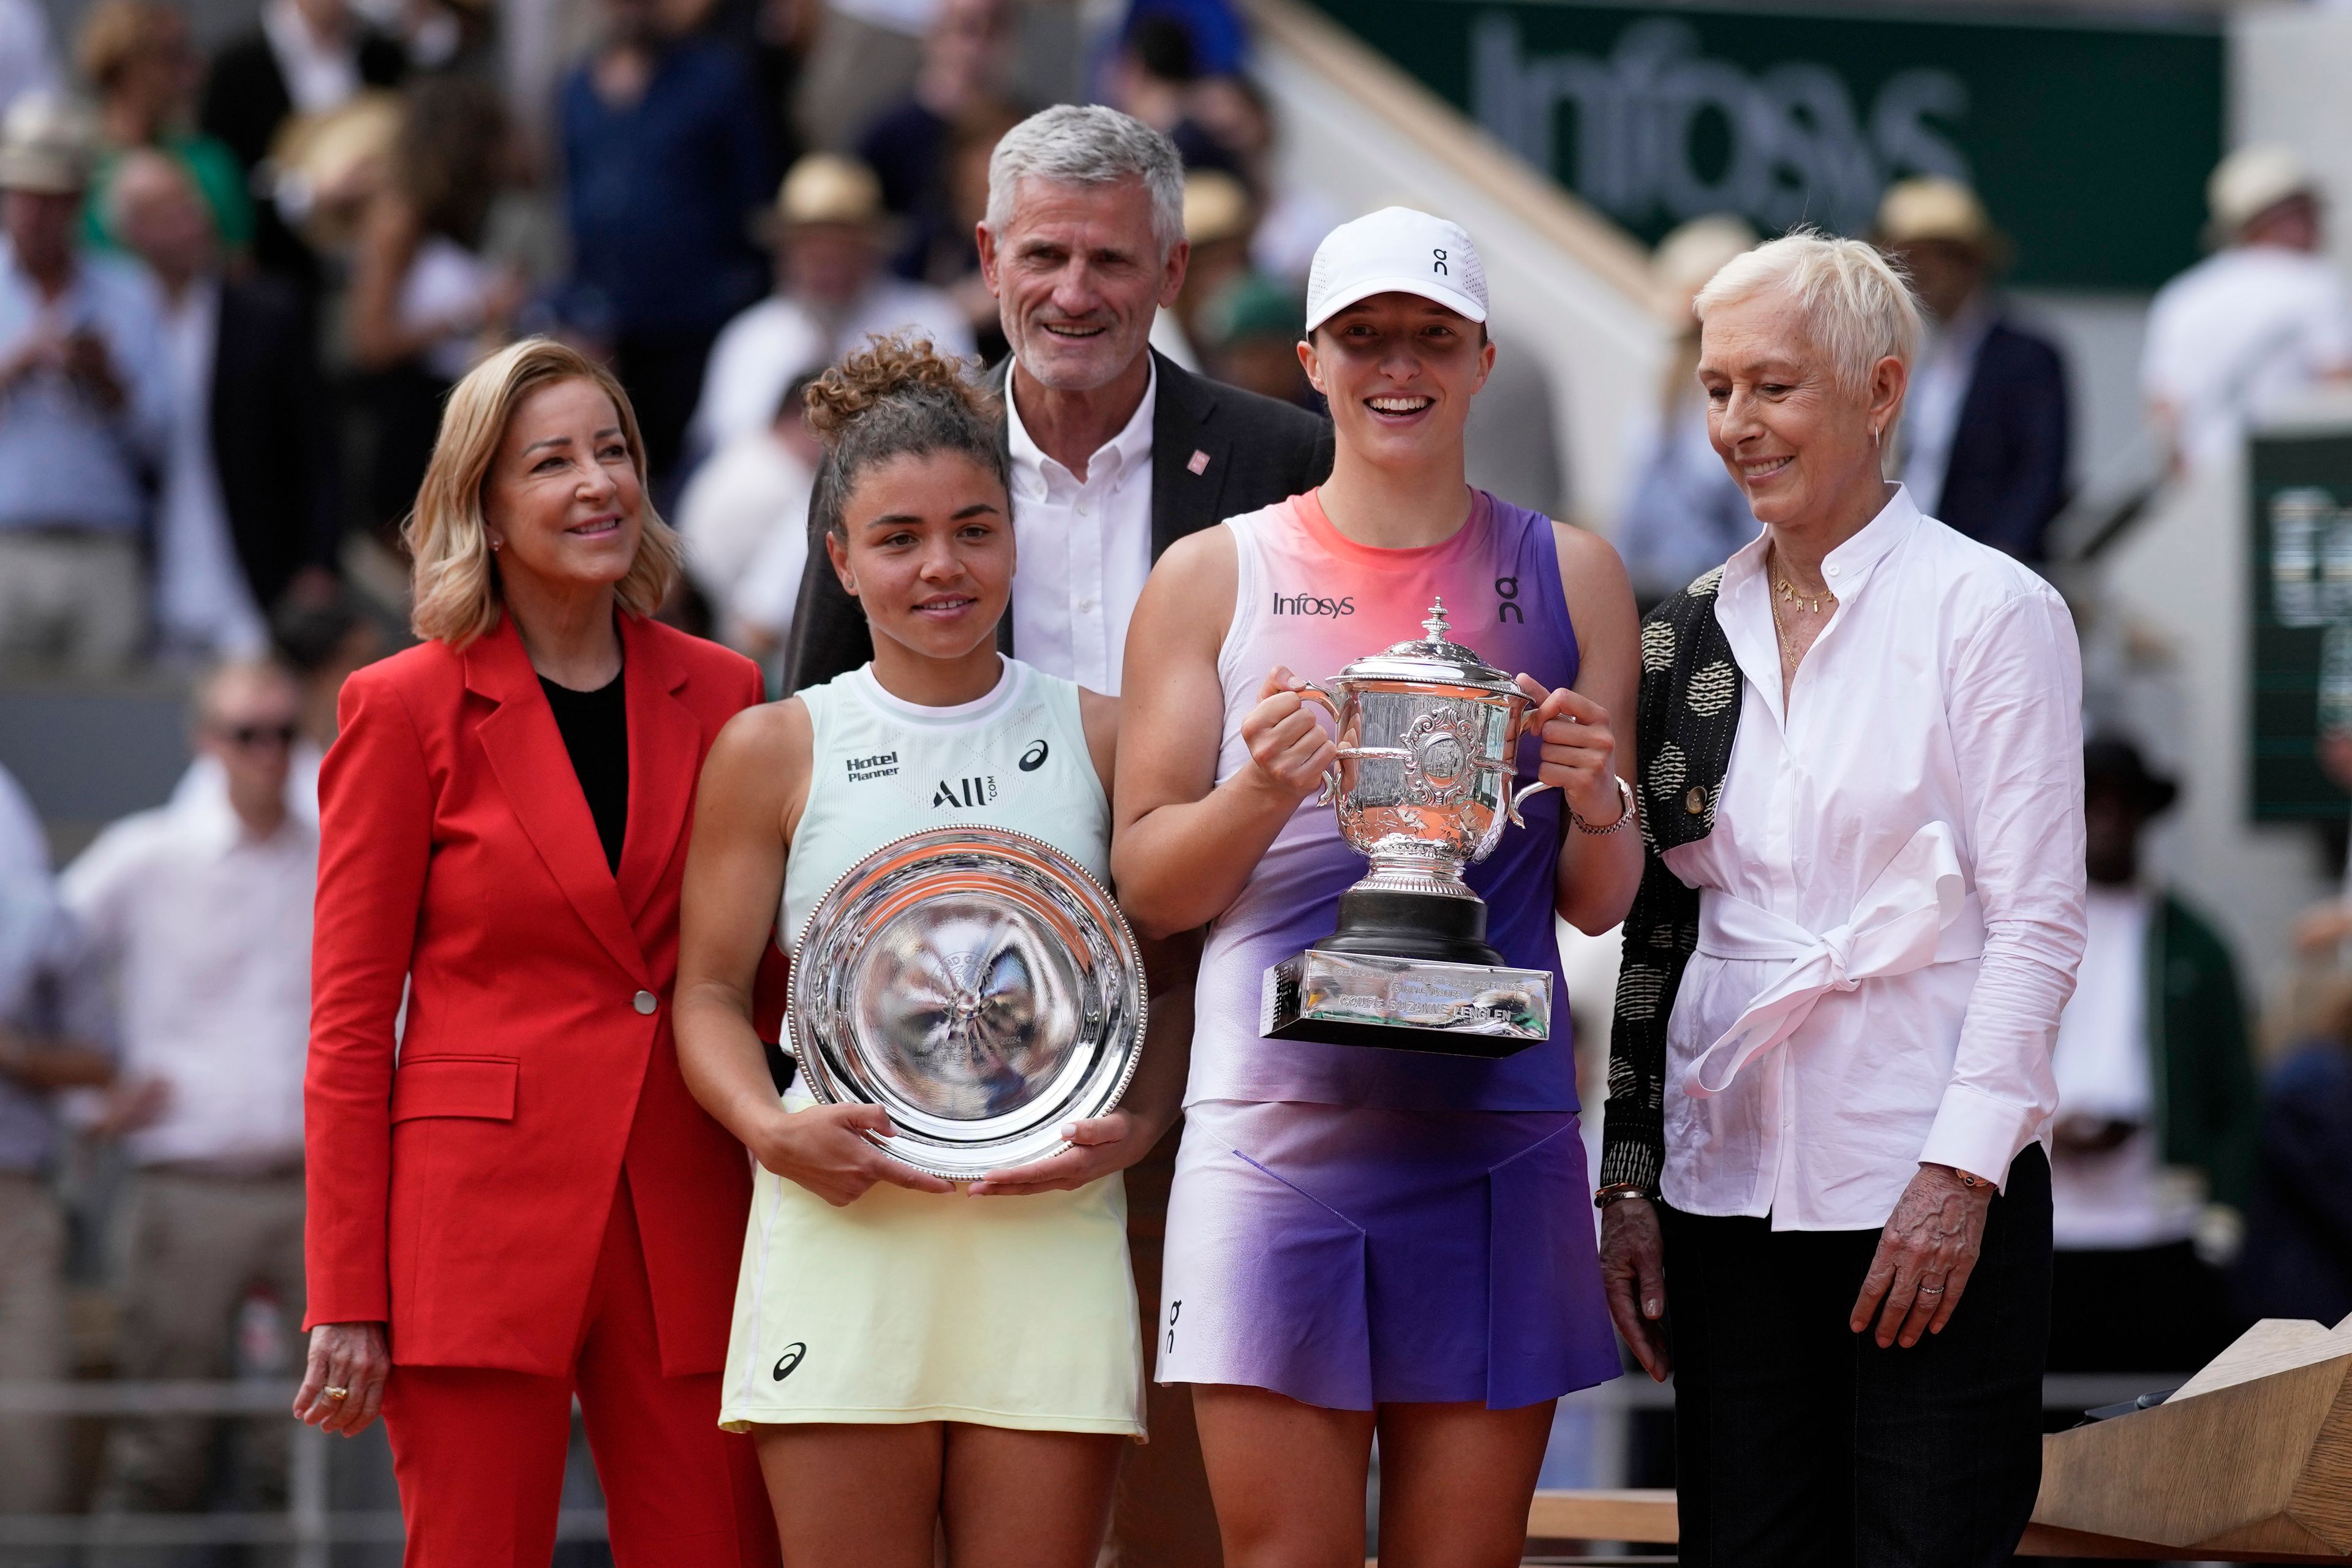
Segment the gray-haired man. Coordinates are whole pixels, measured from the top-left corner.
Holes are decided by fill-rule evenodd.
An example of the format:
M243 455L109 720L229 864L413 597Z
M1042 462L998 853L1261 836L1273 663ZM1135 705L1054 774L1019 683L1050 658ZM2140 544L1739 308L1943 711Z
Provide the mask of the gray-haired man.
M1006 393L1019 570L999 645L1038 668L1116 695L1129 616L1151 564L1174 539L1314 487L1330 470L1330 426L1297 407L1192 375L1148 347L1154 314L1181 290L1190 253L1181 233L1181 161L1169 140L1130 117L1103 107L1060 106L1033 116L1005 134L991 159L988 214L976 231L982 264L1013 354L992 376ZM861 666L872 652L863 615L817 552L803 579L789 669L792 689L820 683Z

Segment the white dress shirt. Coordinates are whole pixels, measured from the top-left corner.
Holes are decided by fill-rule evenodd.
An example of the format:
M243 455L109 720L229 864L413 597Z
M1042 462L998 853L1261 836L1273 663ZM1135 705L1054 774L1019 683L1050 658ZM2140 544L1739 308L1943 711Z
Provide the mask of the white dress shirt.
M715 608L756 625L780 639L789 629L807 555L808 509L815 476L811 466L764 426L732 441L698 468L681 496L676 518L686 544L688 571Z
M161 629L175 643L226 655L251 657L267 648L268 632L235 552L212 444L212 394L221 295L217 279L205 278L191 283L178 301L163 303L163 346L173 377L173 427L160 499L156 546L156 612Z
M799 374L828 365L864 345L870 335L912 334L929 339L940 354L971 358L977 352L971 328L954 300L937 289L886 276L877 279L852 306L836 316L823 316L789 294L773 294L751 306L729 321L714 342L690 431L702 451L716 451L748 432L768 429L774 423L783 394Z
M1732 556L1715 608L1742 677L1695 684L1692 700L1744 704L1711 834L1665 852L1666 866L1702 894L1700 935L1668 1024L1664 1194L1687 1213L1770 1216L1775 1229L1865 1229L1881 1226L1923 1161L2004 1181L2011 1160L2048 1131L2057 1100L2050 1052L2085 940L2080 652L2063 601L2031 570L1921 514L1898 487L1878 517L1827 556L1822 571L1839 606L1799 668L1786 710L1761 536Z
M1905 403L1901 429L1905 453L1902 479L1917 506L1931 516L1938 510L1960 418L1980 352L1995 318L1981 296L1971 300L1951 322L1934 329L1922 348Z
M60 878L60 893L99 960L114 973L123 1068L131 1076L162 1078L169 1089L161 1120L131 1136L131 1153L139 1163L187 1161L266 1167L299 1160L302 1147L302 1087L309 1031L310 946L319 846L315 830L294 816L266 838L253 838L221 795L199 790L179 804L128 817L107 829Z
M2201 1207L2200 1184L2194 1173L2168 1171L2162 1163L2154 1068L2147 1016L2147 939L2156 898L2137 887L2094 886L2088 894L2086 942L2074 992L2062 1015L2053 1060L2061 1116L2130 1123L2135 1130L2116 1147L2095 1152L2053 1151L2053 1235L2060 1248L2142 1248L2179 1242L2195 1235Z
M1125 426L1089 458L1084 482L1038 447L1023 423L1016 395L1006 395L1018 566L1013 598L1013 647L1019 658L1041 670L1108 695L1118 695L1129 622L1151 568L1152 437L1157 389L1156 362L1150 366L1144 396Z
M2143 395L2176 411L2181 458L2191 470L2208 469L2235 455L2248 423L2290 406L2326 379L2352 374L2352 302L2344 278L2328 258L2273 246L2240 246L2220 251L2168 282L2156 296L2149 311L2141 376Z
M62 955L63 923L49 866L47 844L38 817L13 775L0 766L0 1021L14 1019L26 1000L38 970Z
M293 0L272 0L261 9L260 25L284 81L293 109L300 114L316 115L333 110L355 96L362 87L356 42L346 37L322 42L313 31Z

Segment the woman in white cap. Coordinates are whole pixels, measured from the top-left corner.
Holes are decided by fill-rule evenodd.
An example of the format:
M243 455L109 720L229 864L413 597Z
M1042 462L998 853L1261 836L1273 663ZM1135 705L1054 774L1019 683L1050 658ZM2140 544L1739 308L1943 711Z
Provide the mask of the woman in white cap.
M1642 859L1632 796L1616 767L1636 679L1635 614L1624 571L1607 542L1469 487L1464 476L1464 422L1493 362L1483 263L1460 226L1416 211L1391 207L1333 230L1316 253L1300 361L1334 411L1337 458L1325 485L1181 542L1154 570L1131 626L1113 862L1129 917L1154 935L1211 927L1201 965L1184 1136L1168 1223L1157 1376L1191 1384L1228 1563L1336 1563L1362 1555L1368 1457L1376 1433L1381 1451L1381 1552L1389 1561L1516 1561L1557 1396L1617 1373L1596 1267L1553 912L1594 933L1618 923L1633 896ZM1517 765L1552 784L1467 879L1489 906L1489 940L1512 965L1551 973L1554 1037L1500 1061L1260 1038L1258 1003L1265 969L1331 931L1338 900L1365 866L1311 798L1335 744L1299 696L1301 679L1415 636L1440 597L1459 640L1519 678L1541 704Z
M1920 323L1911 291L1878 252L1860 242L1798 233L1734 258L1696 296L1711 439L1763 529L1726 563L1659 606L1643 623L1639 768L1650 854L1624 933L1601 1170L1602 1269L1618 1327L1654 1377L1675 1373L1681 1561L1690 1567L2006 1564L2036 1497L2052 1259L2052 1047L2085 940L2079 651L2065 605L2030 568L1928 518L1883 473L1884 449L1902 411Z

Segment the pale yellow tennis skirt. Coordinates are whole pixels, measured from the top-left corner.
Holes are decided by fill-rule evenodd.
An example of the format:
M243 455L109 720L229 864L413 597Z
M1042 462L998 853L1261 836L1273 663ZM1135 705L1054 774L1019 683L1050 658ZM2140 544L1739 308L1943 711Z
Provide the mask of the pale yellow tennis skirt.
M1116 1173L1080 1189L1007 1198L926 1194L880 1183L846 1207L835 1207L793 1182L756 1168L754 1195L736 1298L719 1422L729 1431L772 1424L954 1422L1028 1430L1144 1436L1140 1331L1127 1246L1124 1182ZM796 1087L784 1102L795 1113L814 1103Z

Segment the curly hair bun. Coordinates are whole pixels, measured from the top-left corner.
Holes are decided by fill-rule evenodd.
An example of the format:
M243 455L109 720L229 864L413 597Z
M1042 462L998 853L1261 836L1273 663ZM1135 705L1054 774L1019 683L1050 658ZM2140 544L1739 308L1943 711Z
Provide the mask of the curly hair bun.
M865 348L851 353L809 385L804 396L811 427L826 445L835 447L853 426L880 405L903 399L931 404L948 403L978 418L993 419L998 399L967 378L964 360L938 353L930 340L873 335Z

